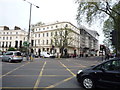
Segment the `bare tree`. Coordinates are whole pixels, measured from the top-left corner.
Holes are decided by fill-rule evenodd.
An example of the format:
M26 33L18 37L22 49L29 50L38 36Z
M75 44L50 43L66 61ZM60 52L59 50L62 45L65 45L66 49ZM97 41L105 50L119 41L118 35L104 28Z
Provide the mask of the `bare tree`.
M71 45L71 44L73 40L72 33L74 32L70 29L65 27L66 28L57 29L57 31L55 31L55 35L53 36L52 41L54 46L59 48L61 55L61 57L68 55L67 50L68 46Z

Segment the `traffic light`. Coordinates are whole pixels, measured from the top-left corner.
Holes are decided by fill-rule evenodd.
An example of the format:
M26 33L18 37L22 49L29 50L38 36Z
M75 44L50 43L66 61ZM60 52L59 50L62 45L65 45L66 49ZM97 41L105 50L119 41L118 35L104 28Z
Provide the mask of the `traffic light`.
M110 39L112 43L112 45L116 45L117 39L116 34L116 30L112 30L114 31L110 32L110 35L111 39Z

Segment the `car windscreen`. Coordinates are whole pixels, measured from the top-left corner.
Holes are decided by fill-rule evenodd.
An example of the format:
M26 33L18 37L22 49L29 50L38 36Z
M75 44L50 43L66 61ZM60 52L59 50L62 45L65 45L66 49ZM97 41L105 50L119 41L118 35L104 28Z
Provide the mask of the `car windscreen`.
M22 56L20 52L16 52L15 55L18 56Z

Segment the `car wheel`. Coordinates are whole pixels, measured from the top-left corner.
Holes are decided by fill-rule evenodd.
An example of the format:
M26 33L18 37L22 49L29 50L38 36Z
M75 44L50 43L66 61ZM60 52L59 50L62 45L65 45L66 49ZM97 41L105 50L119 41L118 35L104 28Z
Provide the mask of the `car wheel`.
M3 58L2 61L3 62L4 62Z
M10 59L8 59L8 62L11 63L13 61Z
M82 83L83 87L88 90L91 90L95 88L95 87L94 83L92 79L88 77L84 77L86 78L83 78Z

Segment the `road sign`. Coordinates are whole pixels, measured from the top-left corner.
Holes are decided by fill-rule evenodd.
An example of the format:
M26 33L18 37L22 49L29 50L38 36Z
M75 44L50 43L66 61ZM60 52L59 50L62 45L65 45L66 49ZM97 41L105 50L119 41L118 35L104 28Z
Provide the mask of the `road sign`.
M28 45L29 47L29 43L26 41L24 41L23 45L27 47Z

